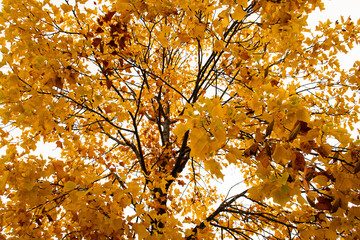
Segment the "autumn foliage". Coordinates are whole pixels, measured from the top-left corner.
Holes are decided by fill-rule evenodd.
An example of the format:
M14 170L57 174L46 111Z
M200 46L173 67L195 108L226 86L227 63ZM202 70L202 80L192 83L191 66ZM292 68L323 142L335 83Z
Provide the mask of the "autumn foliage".
M0 15L1 68L0 79L1 156L0 167L0 239L331 239L360 239L360 142L356 125L359 119L360 62L355 61L352 69L342 69L337 53L345 53L359 42L359 22L344 18L319 23L314 31L307 26L307 15L324 4L319 0L83 0L3 0ZM43 157L33 152L44 143L50 143L62 153L51 157ZM233 186L227 184L219 185L230 171L237 171Z

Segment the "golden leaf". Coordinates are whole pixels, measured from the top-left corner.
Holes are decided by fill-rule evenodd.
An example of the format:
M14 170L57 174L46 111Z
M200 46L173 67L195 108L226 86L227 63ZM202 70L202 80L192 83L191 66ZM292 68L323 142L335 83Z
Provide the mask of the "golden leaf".
M321 156L326 157L330 155L332 150L332 148L329 144L325 143L323 144L321 144L316 150Z
M6 183L7 183L10 172L8 171L4 171L3 174L0 179L0 193L1 195L4 194Z
M247 13L245 12L241 6L237 6L239 7L235 8L234 13L232 15L233 19L238 21L242 21L244 17L245 17Z
M281 144L277 143L275 149L275 150L272 156L275 162L282 165L285 165L290 161L291 157L290 151L288 150L284 147Z

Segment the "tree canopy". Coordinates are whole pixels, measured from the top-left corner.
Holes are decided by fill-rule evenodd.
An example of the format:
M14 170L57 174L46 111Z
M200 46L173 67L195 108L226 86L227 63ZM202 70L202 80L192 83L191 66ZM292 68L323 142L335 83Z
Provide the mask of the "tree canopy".
M0 19L1 66L0 81L0 117L2 122L0 144L3 152L0 163L0 239L272 239L360 239L360 142L356 125L359 120L359 90L360 62L356 61L351 69L341 69L338 53L345 53L359 43L359 22L344 18L319 23L314 31L307 26L307 16L317 8L324 9L321 0L63 0L2 0ZM232 186L215 184L223 180L229 169L236 171L241 186L226 194ZM58 156L46 157L33 153L42 143L52 143L62 153Z

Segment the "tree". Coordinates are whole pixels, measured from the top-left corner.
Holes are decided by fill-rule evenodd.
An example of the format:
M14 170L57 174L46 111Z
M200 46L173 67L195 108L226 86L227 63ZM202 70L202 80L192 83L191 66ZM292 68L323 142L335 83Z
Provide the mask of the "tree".
M49 0L29 0L17 1L3 0L1 15L1 64L0 115L3 126L0 131L3 151L0 164L1 222L1 239L253 239L360 239L360 140L351 136L359 119L359 84L360 62L355 62L352 69L342 70L336 53L346 52L359 42L359 26L349 18L319 23L315 31L310 31L306 21L308 14L316 8L324 8L321 0L170 0L105 0L101 1L67 0L60 3ZM214 186L214 181L221 181L229 168L236 169L242 189L228 195ZM46 159L33 153L41 142L52 143L61 151L61 156Z

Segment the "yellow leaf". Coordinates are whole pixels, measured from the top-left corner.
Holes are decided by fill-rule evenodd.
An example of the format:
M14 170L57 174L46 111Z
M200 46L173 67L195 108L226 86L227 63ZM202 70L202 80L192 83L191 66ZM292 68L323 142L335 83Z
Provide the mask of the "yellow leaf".
M308 110L302 107L298 109L297 108L296 115L296 116L298 120L303 121L308 123L310 120L310 115Z
M210 149L215 151L222 147L225 143L226 139L226 132L224 127L223 126L219 126L218 128L213 131L212 131L214 138L211 147L213 149Z
M281 176L281 177L276 180L283 185L285 185L288 179L289 175L289 173L288 172L284 172Z
M214 46L214 50L218 52L222 51L222 49L223 49L225 45L223 41L219 40L215 40Z
M248 4L248 0L237 0L237 4L240 5L245 9L247 8Z
M76 186L76 184L72 181L67 181L64 185L64 191L68 191L73 190Z
M169 42L167 38L166 37L164 32L160 32L157 37L158 37L159 42L161 43L162 47L166 48L169 47Z
M186 124L180 123L179 123L173 131L173 133L179 138L177 139L181 139L184 135L187 130L188 132L188 128Z
M247 14L246 11L244 11L242 6L240 5L238 5L235 9L233 14L232 15L233 19L238 21L242 21L243 19L246 15Z
M229 152L230 153L225 154L227 155L225 156L229 163L231 163L236 164L237 160L236 156L233 154Z
M315 176L312 180L313 181L319 184L319 185L325 187L323 186L328 186L328 177L327 177L324 175L319 175Z
M222 179L223 179L224 175L221 171L222 168L219 162L218 163L215 159L211 158L212 159L206 160L204 161L204 165L205 169L209 171L209 172L217 177L217 178Z
M3 194L4 193L6 184L10 173L9 171L5 171L1 177L0 180L0 194Z
M275 202L281 205L281 206L285 206L286 203L290 201L290 196L288 192L288 187L285 185L284 184L281 188L277 189L272 192L272 196L274 201Z
M275 149L273 156L272 156L276 163L283 165L285 165L290 161L291 157L291 156L290 152L279 143L277 143Z
M149 234L147 230L145 225L141 223L135 223L134 222L133 227L136 232L136 233L139 237L139 239L146 239Z
M189 146L191 149L191 156L201 158L205 158L206 154L207 156L209 145L210 139L205 130L199 128L195 128L191 130L190 134L190 138L191 142L190 141Z
M319 148L318 146L317 153L318 151L320 155L324 157L326 157L331 154L332 148L329 144L325 143L323 144L321 144Z
M64 12L65 13L69 12L73 10L73 6L72 6L68 4L61 4L60 6L61 8Z

